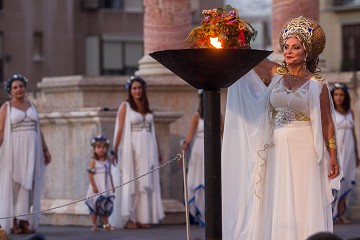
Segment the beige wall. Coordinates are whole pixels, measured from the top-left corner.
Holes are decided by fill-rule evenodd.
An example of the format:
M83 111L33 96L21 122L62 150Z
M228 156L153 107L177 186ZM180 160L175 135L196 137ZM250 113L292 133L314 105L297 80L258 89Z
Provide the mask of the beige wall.
M85 46L87 36L101 36L105 34L110 34L125 37L142 38L143 32L143 12L128 12L120 10L103 9L89 10L84 10L81 4L83 0L39 0L35 1L21 0L14 1L10 0L3 0L3 8L0 12L0 31L3 35L3 51L4 67L3 78L6 79L11 75L15 73L20 73L26 76L29 80L28 90L33 91L37 90L36 85L43 77L56 76L63 76L81 74L85 73ZM42 32L42 50L43 54L40 59L33 59L34 45L34 32ZM0 104L8 97L3 91L0 91Z
M360 24L360 7L354 7L353 9L338 11L334 11L334 8L330 7L327 0L320 0L320 23L324 30L326 34L326 45L323 53L321 57L325 62L325 70L333 72L341 70L342 54L342 26L349 24Z

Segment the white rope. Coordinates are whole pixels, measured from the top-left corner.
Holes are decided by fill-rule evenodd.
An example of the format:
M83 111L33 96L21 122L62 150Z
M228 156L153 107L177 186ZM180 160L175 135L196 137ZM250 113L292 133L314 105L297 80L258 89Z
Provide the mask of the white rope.
M177 154L177 156L170 160L162 164L148 172L139 176L135 177L134 179L130 180L112 188L99 193L97 193L88 197L87 197L73 201L69 203L50 208L43 210L35 211L23 214L12 216L0 217L0 219L9 219L32 215L51 211L57 209L61 208L66 207L73 204L90 199L108 192L121 187L125 185L135 181L158 170L163 167L176 160L180 160L182 159L182 155L181 154Z

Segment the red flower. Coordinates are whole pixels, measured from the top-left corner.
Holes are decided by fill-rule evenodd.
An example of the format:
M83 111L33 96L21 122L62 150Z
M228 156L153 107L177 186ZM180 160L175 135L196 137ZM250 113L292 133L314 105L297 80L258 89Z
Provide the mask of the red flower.
M244 36L244 31L240 31L238 34L238 38L240 43L242 46L246 45L245 34Z

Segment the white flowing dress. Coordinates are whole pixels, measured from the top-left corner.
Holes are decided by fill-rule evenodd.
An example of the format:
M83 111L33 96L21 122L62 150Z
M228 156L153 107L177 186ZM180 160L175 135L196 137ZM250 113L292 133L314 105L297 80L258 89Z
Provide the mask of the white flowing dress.
M222 153L222 174L223 240L230 240L302 240L314 233L321 231L332 231L332 222L331 203L333 199L331 188L339 188L339 177L332 181L327 178L328 173L329 155L326 149L322 134L320 103L320 94L326 81L319 81L314 78L305 83L302 87L295 91L290 91L284 87L282 75L275 75L272 80L270 86L266 87L253 70L230 87L228 93Z
M337 207L339 201L345 197L350 193L352 188L355 183L356 173L355 150L355 140L353 134L354 123L353 118L351 111L344 115L336 111L336 121L338 134L337 137L338 148L340 149L341 158L341 164L343 172L343 177L341 181L341 189L337 192L336 201L334 201L333 215L334 219L338 216L338 211ZM347 202L349 199L347 197Z
M14 216L29 213L31 208L32 211L40 211L40 206L41 191L43 184L43 180L45 168L41 139L38 115L36 108L31 104L29 108L25 111L10 106L9 102L6 102L7 108L7 114L5 123L4 140L0 150L0 216ZM39 222L39 214L23 216L17 218L30 221L31 227L36 228ZM0 223L5 230L9 232L12 225L12 219L1 219Z
M113 201L114 196L112 191L108 191L107 190L111 189L112 188L111 181L111 165L109 161L110 160L102 161L96 160L95 163L95 173L93 174L94 180L95 183L98 189L99 193L102 192L106 191L106 192L102 194L92 198L87 199L86 202L85 202L89 209L92 214L96 214L96 202L99 197L102 196L109 199L110 202ZM87 197L93 196L95 194L93 190L93 188L90 183L88 189L86 196Z
M123 133L118 150L118 162L117 166L113 168L113 176L115 185L123 184L140 176L149 172L158 167L158 149L155 131L154 120L153 114L149 113L144 116L133 110L127 102L124 102L126 109L126 113ZM115 193L114 211L109 220L111 224L117 227L123 227L129 219L144 224L157 224L164 216L164 212L161 197L161 193L159 171L155 171L150 174L143 176L134 182L131 182L121 187ZM116 136L118 125L118 120L117 118L114 134Z
M191 150L191 154L189 160L188 172L187 179L189 203L189 212L202 227L205 223L205 193L204 170L204 121L201 117L199 119L195 135L194 136L194 142Z

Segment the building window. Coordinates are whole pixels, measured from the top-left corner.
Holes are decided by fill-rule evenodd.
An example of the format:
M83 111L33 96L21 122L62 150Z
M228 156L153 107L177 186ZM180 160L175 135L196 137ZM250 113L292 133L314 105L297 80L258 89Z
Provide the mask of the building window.
M34 33L33 44L33 61L38 62L42 61L43 59L43 34L40 32L36 32Z
M353 3L353 0L333 0L333 4L336 6L339 6L351 4Z
M343 35L342 33L343 51L343 56L341 70L344 71L359 71L360 69L360 24L356 24L352 25L344 25L342 29Z
M100 0L100 6L101 8L112 9L119 9L127 11L142 11L143 7L143 0Z
M100 0L101 5L99 5L103 8L114 9L123 9L123 2L125 1L121 0Z
M108 39L103 39L101 46L101 61L102 59L101 74L104 75L129 75L134 73L138 68L138 62L143 56L143 41L120 40Z
M113 35L107 35L102 37L94 36L89 36L86 41L86 75L132 75L138 68L138 62L143 56L143 42L142 38L132 38Z

